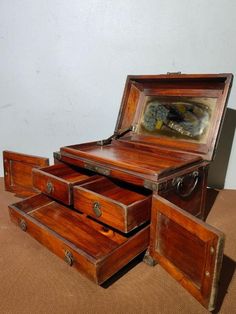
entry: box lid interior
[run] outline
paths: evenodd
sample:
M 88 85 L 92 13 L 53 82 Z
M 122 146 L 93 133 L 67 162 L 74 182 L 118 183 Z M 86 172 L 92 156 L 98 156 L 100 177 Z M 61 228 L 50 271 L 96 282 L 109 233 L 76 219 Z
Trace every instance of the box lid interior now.
M 127 133 L 119 139 L 119 141 L 136 142 L 142 145 L 151 146 L 166 149 L 170 149 L 199 155 L 205 160 L 212 160 L 213 158 L 223 119 L 227 101 L 233 77 L 233 74 L 203 74 L 199 75 L 181 74 L 169 74 L 165 75 L 128 76 L 117 122 L 115 132 L 119 132 L 132 126 L 132 131 Z

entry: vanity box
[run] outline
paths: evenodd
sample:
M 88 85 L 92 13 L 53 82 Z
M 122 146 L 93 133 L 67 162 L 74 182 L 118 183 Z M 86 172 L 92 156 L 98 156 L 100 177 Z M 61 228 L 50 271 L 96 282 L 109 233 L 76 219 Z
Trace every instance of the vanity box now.
M 32 169 L 32 183 L 38 193 L 8 207 L 12 221 L 60 257 L 96 283 L 100 285 L 137 256 L 146 251 L 144 261 L 153 266 L 158 263 L 163 267 L 200 302 L 211 311 L 214 307 L 223 253 L 224 236 L 221 232 L 206 224 L 205 202 L 208 167 L 213 159 L 222 124 L 233 76 L 229 74 L 193 75 L 171 73 L 166 75 L 128 76 L 114 134 L 106 139 L 89 143 L 66 146 L 54 153 L 55 165 Z

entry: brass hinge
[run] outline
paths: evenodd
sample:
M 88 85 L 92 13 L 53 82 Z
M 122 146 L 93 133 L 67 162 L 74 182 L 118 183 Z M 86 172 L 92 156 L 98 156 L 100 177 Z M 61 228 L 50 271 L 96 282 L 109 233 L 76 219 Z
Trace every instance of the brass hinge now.
M 58 160 L 61 160 L 61 153 L 59 152 L 54 152 L 53 155 L 54 158 Z
M 131 125 L 130 127 L 116 131 L 111 136 L 106 139 L 98 141 L 97 144 L 98 145 L 102 146 L 110 144 L 113 139 L 117 139 L 129 132 L 131 131 L 135 131 L 136 129 L 136 124 L 135 126 Z
M 167 75 L 180 75 L 182 73 L 179 71 L 175 72 L 167 72 Z
M 155 192 L 159 191 L 158 190 L 158 183 L 148 180 L 144 180 L 144 187 Z
M 93 164 L 87 163 L 85 163 L 84 166 L 84 168 L 98 173 L 106 176 L 109 176 L 111 171 L 108 169 L 104 167 L 98 166 Z

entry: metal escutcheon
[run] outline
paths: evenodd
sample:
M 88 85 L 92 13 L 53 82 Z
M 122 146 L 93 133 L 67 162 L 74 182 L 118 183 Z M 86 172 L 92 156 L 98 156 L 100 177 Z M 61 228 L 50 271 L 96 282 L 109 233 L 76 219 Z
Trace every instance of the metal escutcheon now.
M 100 217 L 102 215 L 101 206 L 99 202 L 95 201 L 93 204 L 93 210 L 96 216 L 96 217 Z
M 49 195 L 50 194 L 53 192 L 54 188 L 53 183 L 49 181 L 48 180 L 46 187 L 46 191 Z
M 74 261 L 73 254 L 69 251 L 65 251 L 65 254 L 64 259 L 66 263 L 70 266 L 72 266 Z
M 19 222 L 19 227 L 20 225 L 21 230 L 25 232 L 27 229 L 27 222 L 26 224 L 25 220 L 21 219 Z

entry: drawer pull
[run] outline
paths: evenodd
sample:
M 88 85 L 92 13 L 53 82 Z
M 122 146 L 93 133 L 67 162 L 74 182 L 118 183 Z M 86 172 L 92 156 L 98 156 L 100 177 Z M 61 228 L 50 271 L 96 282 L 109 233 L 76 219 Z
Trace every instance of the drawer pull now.
M 27 222 L 26 224 L 25 220 L 21 219 L 19 222 L 19 227 L 20 225 L 21 230 L 25 232 L 27 229 Z
M 66 263 L 70 266 L 72 266 L 74 261 L 73 254 L 69 251 L 65 251 L 65 254 L 64 259 Z
M 101 206 L 99 202 L 95 201 L 93 204 L 93 210 L 96 216 L 96 217 L 100 217 L 102 215 Z
M 48 181 L 46 187 L 46 191 L 49 195 L 50 194 L 53 192 L 54 188 L 53 184 L 51 183 L 53 182 Z

